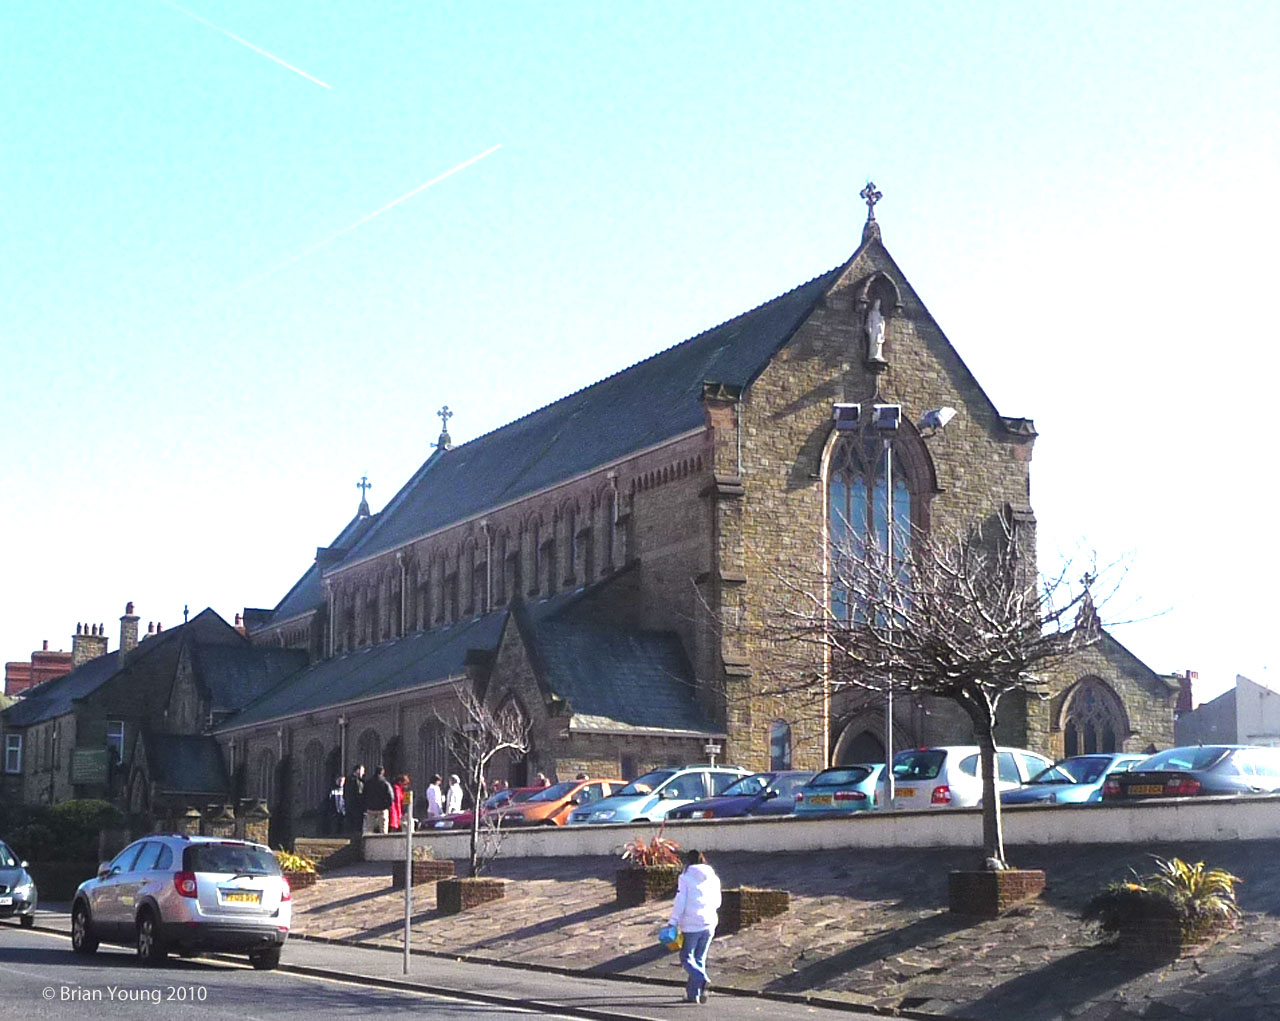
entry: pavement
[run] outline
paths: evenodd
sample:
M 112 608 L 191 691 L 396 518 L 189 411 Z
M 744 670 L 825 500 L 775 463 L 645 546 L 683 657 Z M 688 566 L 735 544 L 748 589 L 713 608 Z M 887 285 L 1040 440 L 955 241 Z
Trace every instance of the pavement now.
M 971 851 L 910 850 L 771 854 L 717 854 L 712 862 L 726 884 L 785 888 L 792 892 L 791 912 L 715 941 L 709 961 L 716 992 L 704 1009 L 682 1006 L 683 975 L 676 957 L 657 946 L 654 934 L 667 915 L 665 903 L 618 910 L 611 881 L 618 862 L 611 858 L 512 859 L 493 862 L 486 874 L 509 880 L 506 899 L 451 917 L 437 913 L 432 884 L 414 889 L 411 981 L 454 994 L 511 997 L 545 1010 L 591 1017 L 670 1017 L 673 1010 L 698 1009 L 701 1017 L 879 1015 L 1041 1021 L 1058 1018 L 1121 1019 L 1156 1018 L 1280 1020 L 1280 841 L 1126 847 L 1012 848 L 1008 857 L 1016 865 L 1047 870 L 1049 886 L 1042 898 L 993 920 L 965 919 L 945 911 L 947 871 L 972 866 Z M 1128 960 L 1079 917 L 1083 906 L 1107 881 L 1150 868 L 1151 852 L 1226 868 L 1244 880 L 1239 890 L 1243 917 L 1238 930 L 1193 956 L 1166 965 Z M 326 874 L 314 887 L 295 893 L 294 932 L 284 958 L 291 967 L 328 969 L 376 981 L 402 981 L 403 891 L 391 891 L 388 863 L 367 863 Z

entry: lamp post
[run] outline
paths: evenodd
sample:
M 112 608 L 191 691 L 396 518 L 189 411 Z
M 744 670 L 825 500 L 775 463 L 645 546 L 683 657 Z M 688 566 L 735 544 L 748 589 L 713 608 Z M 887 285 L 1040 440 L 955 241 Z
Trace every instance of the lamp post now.
M 893 593 L 894 553 L 893 439 L 896 435 L 901 422 L 902 408 L 901 404 L 878 404 L 873 406 L 872 426 L 881 439 L 885 466 L 886 548 L 887 563 L 890 574 L 888 615 L 886 621 L 891 643 L 894 621 L 895 602 Z M 886 683 L 884 740 L 885 746 L 884 801 L 881 807 L 885 811 L 892 811 L 895 794 L 895 787 L 893 773 L 894 717 L 893 677 L 891 671 Z M 873 494 L 872 522 L 874 526 L 874 498 Z

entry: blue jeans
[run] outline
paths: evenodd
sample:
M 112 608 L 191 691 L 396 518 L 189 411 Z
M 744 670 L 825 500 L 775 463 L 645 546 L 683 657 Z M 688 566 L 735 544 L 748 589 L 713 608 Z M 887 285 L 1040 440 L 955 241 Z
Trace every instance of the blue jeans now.
M 683 933 L 684 939 L 681 951 L 681 963 L 689 975 L 686 990 L 686 998 L 692 1001 L 703 991 L 708 983 L 706 964 L 707 955 L 715 932 L 714 928 L 705 930 Z

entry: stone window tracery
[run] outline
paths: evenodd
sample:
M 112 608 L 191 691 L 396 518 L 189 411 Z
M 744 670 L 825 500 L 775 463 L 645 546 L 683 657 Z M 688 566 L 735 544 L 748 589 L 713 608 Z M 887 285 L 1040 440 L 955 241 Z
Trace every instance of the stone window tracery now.
M 1099 680 L 1090 678 L 1080 682 L 1071 693 L 1064 705 L 1061 722 L 1064 756 L 1068 756 L 1121 751 L 1129 730 L 1121 702 L 1109 686 Z

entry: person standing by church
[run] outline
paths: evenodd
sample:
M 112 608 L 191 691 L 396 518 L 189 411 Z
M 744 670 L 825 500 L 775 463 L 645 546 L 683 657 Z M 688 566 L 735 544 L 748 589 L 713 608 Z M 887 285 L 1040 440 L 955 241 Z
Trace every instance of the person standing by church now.
M 389 811 L 389 824 L 391 832 L 399 831 L 402 827 L 404 812 L 405 793 L 409 788 L 409 777 L 405 774 L 400 774 L 392 784 L 393 799 Z
M 453 815 L 461 812 L 463 803 L 463 790 L 461 785 L 460 778 L 457 774 L 451 774 L 448 788 L 446 792 L 444 811 L 446 815 Z
M 374 778 L 366 785 L 365 796 L 365 833 L 384 834 L 388 832 L 389 815 L 394 799 L 394 794 L 391 784 L 386 778 L 385 767 L 380 765 L 376 768 Z
M 326 806 L 324 832 L 329 835 L 337 835 L 341 833 L 345 823 L 346 808 L 345 803 L 345 776 L 339 775 L 334 780 L 333 786 L 326 799 Z
M 426 819 L 430 821 L 440 818 L 443 813 L 443 804 L 442 779 L 439 774 L 434 774 L 426 790 Z
M 365 768 L 364 764 L 358 764 L 347 779 L 345 787 L 345 810 L 347 826 L 347 830 L 352 833 L 358 834 L 362 831 L 364 818 Z

